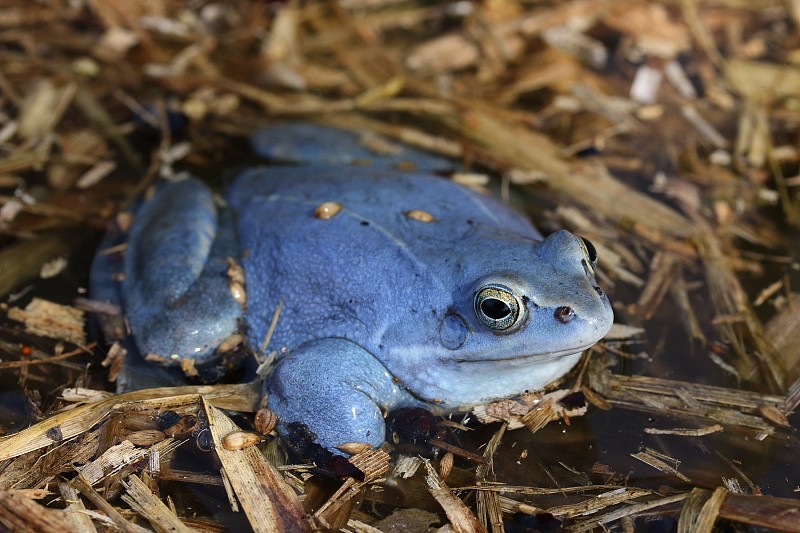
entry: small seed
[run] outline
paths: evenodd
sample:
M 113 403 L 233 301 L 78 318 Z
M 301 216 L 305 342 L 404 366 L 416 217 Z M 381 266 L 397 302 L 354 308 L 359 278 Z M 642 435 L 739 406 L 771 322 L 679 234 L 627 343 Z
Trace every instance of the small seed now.
M 233 350 L 240 345 L 244 343 L 245 340 L 243 336 L 237 333 L 234 333 L 224 339 L 219 345 L 215 352 L 224 354 Z
M 759 411 L 762 417 L 775 424 L 782 427 L 790 427 L 790 424 L 785 414 L 773 405 L 763 404 L 759 406 Z
M 260 435 L 268 435 L 274 428 L 277 421 L 277 417 L 274 412 L 264 406 L 256 412 L 255 419 L 255 428 Z
M 196 362 L 194 359 L 184 358 L 179 359 L 179 365 L 185 376 L 190 377 L 196 377 L 200 374 L 196 368 Z
M 228 287 L 231 295 L 234 300 L 242 307 L 246 307 L 246 294 L 244 286 L 238 283 L 233 281 L 229 281 Z
M 234 258 L 230 257 L 227 258 L 228 268 L 226 274 L 229 279 L 230 280 L 238 283 L 244 285 L 246 280 L 244 270 Z
M 223 446 L 226 450 L 233 451 L 240 450 L 257 444 L 263 440 L 261 436 L 255 433 L 240 431 L 234 431 L 223 437 Z
M 315 210 L 314 216 L 318 219 L 323 220 L 327 220 L 332 218 L 338 214 L 342 210 L 342 205 L 337 202 L 324 202 L 318 206 Z
M 404 213 L 408 218 L 420 222 L 425 223 L 429 223 L 435 221 L 436 219 L 433 215 L 425 211 L 419 210 L 411 210 Z
M 366 443 L 354 442 L 347 442 L 349 443 L 344 443 L 336 447 L 340 450 L 351 455 L 355 455 L 371 448 L 372 446 Z
M 446 479 L 450 473 L 452 469 L 454 460 L 454 456 L 451 452 L 447 452 L 442 458 L 440 462 L 439 469 L 440 476 L 442 480 Z

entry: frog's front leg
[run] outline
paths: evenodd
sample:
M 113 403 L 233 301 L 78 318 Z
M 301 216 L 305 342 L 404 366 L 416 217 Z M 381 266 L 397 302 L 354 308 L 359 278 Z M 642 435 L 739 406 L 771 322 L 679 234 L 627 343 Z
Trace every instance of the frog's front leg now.
M 285 437 L 289 438 L 290 426 L 295 428 L 302 423 L 314 438 L 316 443 L 334 452 L 344 443 L 365 443 L 375 447 L 380 446 L 385 438 L 384 413 L 397 407 L 420 404 L 418 400 L 397 384 L 387 369 L 371 354 L 360 346 L 345 339 L 336 338 L 313 341 L 301 346 L 281 360 L 267 382 L 268 406 L 279 418 L 278 431 Z

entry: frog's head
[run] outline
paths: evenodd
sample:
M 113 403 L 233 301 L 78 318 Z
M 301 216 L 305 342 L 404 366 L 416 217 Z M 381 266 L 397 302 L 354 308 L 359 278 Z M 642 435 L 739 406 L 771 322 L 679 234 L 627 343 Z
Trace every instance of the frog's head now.
M 418 346 L 403 351 L 400 367 L 392 369 L 408 389 L 428 401 L 440 401 L 449 406 L 466 406 L 541 388 L 549 382 L 561 376 L 576 364 L 582 352 L 602 338 L 609 330 L 613 321 L 613 313 L 608 299 L 595 280 L 596 252 L 589 242 L 566 231 L 560 231 L 539 242 L 524 238 L 491 240 L 479 239 L 474 244 L 467 244 L 461 265 L 456 270 L 461 278 L 447 308 L 437 314 L 438 332 L 428 337 L 428 350 Z

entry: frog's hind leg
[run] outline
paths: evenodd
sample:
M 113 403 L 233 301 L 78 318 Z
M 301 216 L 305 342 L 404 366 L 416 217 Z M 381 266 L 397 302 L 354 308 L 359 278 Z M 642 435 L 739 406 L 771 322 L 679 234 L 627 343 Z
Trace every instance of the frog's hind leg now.
M 295 350 L 281 360 L 265 384 L 269 408 L 279 417 L 278 431 L 285 437 L 290 438 L 297 433 L 298 426 L 303 427 L 316 443 L 335 453 L 343 453 L 336 448 L 346 443 L 365 443 L 374 447 L 381 446 L 385 437 L 384 413 L 397 407 L 419 404 L 418 400 L 399 386 L 385 367 L 371 354 L 359 345 L 345 339 L 335 338 L 309 342 Z
M 178 385 L 185 384 L 186 379 L 180 370 L 147 363 L 141 355 L 130 332 L 124 316 L 125 302 L 123 289 L 124 269 L 124 252 L 129 236 L 128 228 L 120 222 L 128 217 L 116 217 L 109 225 L 91 265 L 89 294 L 92 299 L 107 305 L 109 310 L 98 309 L 91 317 L 90 328 L 99 329 L 107 344 L 118 343 L 125 350 L 124 361 L 116 380 L 118 393 L 146 388 Z M 140 203 L 136 203 L 129 214 L 136 211 Z M 93 337 L 99 336 L 94 330 Z
M 366 165 L 376 169 L 393 169 L 431 173 L 448 173 L 456 170 L 457 166 L 452 160 L 406 145 L 374 136 L 365 137 L 344 129 L 308 123 L 288 123 L 263 128 L 256 131 L 251 138 L 252 149 L 260 156 L 277 163 L 337 165 Z
M 218 208 L 211 192 L 205 185 L 193 178 L 163 186 L 137 212 L 129 237 L 123 265 L 124 280 L 119 291 L 137 348 L 145 359 L 156 361 L 166 366 L 179 366 L 190 376 L 213 380 L 236 362 L 222 357 L 218 351 L 221 345 L 235 344 L 242 310 L 230 292 L 228 275 L 229 257 L 238 260 L 239 253 L 232 216 L 228 208 Z M 131 364 L 118 386 L 129 389 L 154 385 L 142 382 L 151 374 L 148 366 Z M 142 373 L 143 379 L 132 379 Z
M 189 179 L 167 185 L 143 206 L 134 224 L 125 261 L 125 294 L 130 322 L 140 350 L 151 357 L 174 361 L 187 358 L 199 366 L 215 362 L 217 348 L 237 332 L 242 309 L 231 293 L 228 274 L 231 258 L 238 261 L 239 248 L 234 229 L 233 216 L 229 209 L 217 206 L 210 190 L 198 180 Z

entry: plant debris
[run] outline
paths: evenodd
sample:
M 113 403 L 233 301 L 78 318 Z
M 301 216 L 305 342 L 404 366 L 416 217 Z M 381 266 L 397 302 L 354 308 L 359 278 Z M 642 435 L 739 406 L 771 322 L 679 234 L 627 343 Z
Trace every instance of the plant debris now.
M 256 532 L 336 530 L 373 533 L 406 530 L 502 531 L 513 528 L 581 530 L 657 528 L 707 532 L 725 521 L 784 531 L 800 531 L 800 503 L 795 410 L 800 403 L 800 150 L 797 146 L 800 100 L 799 11 L 792 2 L 715 3 L 620 0 L 420 2 L 416 0 L 343 0 L 332 2 L 53 0 L 45 4 L 7 0 L 0 7 L 0 352 L 4 398 L 0 411 L 0 525 L 13 531 L 215 531 L 247 525 Z M 616 324 L 604 342 L 588 351 L 574 372 L 551 388 L 440 417 L 434 436 L 407 448 L 395 441 L 373 451 L 351 443 L 348 469 L 364 477 L 331 480 L 315 465 L 290 464 L 274 433 L 275 416 L 263 407 L 259 383 L 160 388 L 118 395 L 109 392 L 127 354 L 121 310 L 90 300 L 85 291 L 89 263 L 107 222 L 130 225 L 131 204 L 159 179 L 219 175 L 245 161 L 243 141 L 254 128 L 281 120 L 310 120 L 354 130 L 369 149 L 390 154 L 403 142 L 458 160 L 465 168 L 451 179 L 518 205 L 546 233 L 563 227 L 591 239 L 599 253 L 598 279 L 614 305 Z M 228 274 L 231 293 L 246 305 L 244 273 L 233 261 Z M 87 312 L 103 321 L 111 348 L 95 345 Z M 430 213 L 408 211 L 408 217 L 435 224 Z M 335 216 L 333 200 L 318 216 Z M 267 372 L 275 356 L 259 362 Z

